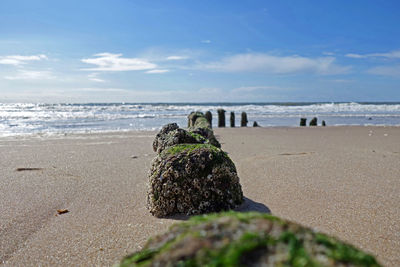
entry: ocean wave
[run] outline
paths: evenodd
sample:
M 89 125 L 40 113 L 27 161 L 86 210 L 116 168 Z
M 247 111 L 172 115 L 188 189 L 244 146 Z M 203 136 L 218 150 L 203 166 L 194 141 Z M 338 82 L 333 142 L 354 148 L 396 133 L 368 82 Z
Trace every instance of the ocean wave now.
M 237 121 L 239 122 L 241 112 L 246 112 L 250 121 L 256 121 L 264 126 L 297 126 L 299 117 L 316 117 L 326 120 L 329 125 L 364 125 L 369 124 L 378 125 L 400 125 L 400 103 L 363 103 L 349 102 L 347 103 L 156 103 L 152 104 L 146 103 L 110 103 L 64 104 L 0 103 L 0 136 L 16 134 L 36 133 L 73 132 L 126 130 L 149 130 L 158 129 L 163 125 L 170 122 L 178 122 L 182 127 L 186 125 L 187 115 L 193 111 L 211 111 L 214 116 L 214 124 L 216 124 L 216 117 L 217 109 L 221 108 L 227 111 L 226 117 L 228 118 L 230 112 L 235 112 Z

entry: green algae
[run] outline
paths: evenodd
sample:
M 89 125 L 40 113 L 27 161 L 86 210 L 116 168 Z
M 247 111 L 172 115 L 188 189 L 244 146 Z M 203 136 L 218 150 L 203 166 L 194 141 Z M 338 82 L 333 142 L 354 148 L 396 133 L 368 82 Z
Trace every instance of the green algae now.
M 189 130 L 188 134 L 198 141 L 200 143 L 206 143 L 208 140 L 204 137 L 201 135 L 197 133 L 191 132 Z
M 205 149 L 210 151 L 214 157 L 215 161 L 219 162 L 224 158 L 228 159 L 231 161 L 227 153 L 218 148 L 213 145 L 209 144 L 178 144 L 168 148 L 161 153 L 162 157 L 175 155 L 180 154 L 184 154 L 189 155 L 196 151 L 201 149 Z
M 372 267 L 379 266 L 374 257 L 334 238 L 318 233 L 294 223 L 285 221 L 274 216 L 255 212 L 246 213 L 230 212 L 191 217 L 187 222 L 173 225 L 167 233 L 149 241 L 143 250 L 126 257 L 121 262 L 120 266 L 241 266 L 267 264 L 278 266 L 334 266 L 338 265 L 351 266 L 368 266 Z M 266 231 L 262 224 L 270 225 L 273 230 Z M 163 241 L 166 237 L 167 241 Z

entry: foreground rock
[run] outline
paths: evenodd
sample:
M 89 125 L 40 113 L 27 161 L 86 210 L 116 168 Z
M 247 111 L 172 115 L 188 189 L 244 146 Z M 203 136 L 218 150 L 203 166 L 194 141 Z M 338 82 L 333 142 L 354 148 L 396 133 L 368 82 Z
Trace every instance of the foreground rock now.
M 285 221 L 269 215 L 258 213 L 245 213 L 229 212 L 225 213 L 193 217 L 189 221 L 172 226 L 168 232 L 150 239 L 142 250 L 124 258 L 120 263 L 120 267 L 131 266 L 261 266 L 379 266 L 374 257 L 336 239 L 313 231 L 297 224 Z
M 147 200 L 148 208 L 153 215 L 157 217 L 163 217 L 178 214 L 184 214 L 189 215 L 223 211 L 236 208 L 243 202 L 243 194 L 235 166 L 227 154 L 217 147 L 207 144 L 178 144 L 164 150 L 153 160 L 149 180 L 149 188 Z

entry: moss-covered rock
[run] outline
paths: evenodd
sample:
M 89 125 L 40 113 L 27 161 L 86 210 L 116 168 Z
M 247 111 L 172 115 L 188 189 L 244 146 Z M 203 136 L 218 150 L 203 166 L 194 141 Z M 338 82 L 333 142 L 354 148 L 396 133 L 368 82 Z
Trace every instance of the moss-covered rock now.
M 163 217 L 178 214 L 184 214 L 189 215 L 215 212 L 232 209 L 240 205 L 243 201 L 243 195 L 236 169 L 234 164 L 225 152 L 214 146 L 207 144 L 178 144 L 170 147 L 164 150 L 153 160 L 149 180 L 149 188 L 147 202 L 149 210 L 154 216 Z
M 164 126 L 156 136 L 155 140 L 153 142 L 153 150 L 158 153 L 162 152 L 165 149 L 172 146 L 177 144 L 190 143 L 208 143 L 208 140 L 200 135 L 195 133 L 192 133 L 178 127 L 177 123 L 172 123 Z
M 188 131 L 192 133 L 194 133 L 200 135 L 206 139 L 206 143 L 208 143 L 220 148 L 221 146 L 217 139 L 216 138 L 213 131 L 211 127 L 211 122 L 207 119 L 203 113 L 199 112 L 192 112 L 188 117 Z
M 334 238 L 311 230 L 294 223 L 285 221 L 273 216 L 254 212 L 248 213 L 227 212 L 223 213 L 192 217 L 189 221 L 174 225 L 165 233 L 152 238 L 147 243 L 142 250 L 126 257 L 120 263 L 120 267 L 135 266 L 371 266 L 379 266 L 374 257 Z
M 207 123 L 202 127 L 210 127 L 210 125 L 205 117 L 205 115 L 201 112 L 191 112 L 188 116 L 188 129 L 189 127 L 193 127 L 197 126 L 195 125 L 198 118 L 205 118 Z

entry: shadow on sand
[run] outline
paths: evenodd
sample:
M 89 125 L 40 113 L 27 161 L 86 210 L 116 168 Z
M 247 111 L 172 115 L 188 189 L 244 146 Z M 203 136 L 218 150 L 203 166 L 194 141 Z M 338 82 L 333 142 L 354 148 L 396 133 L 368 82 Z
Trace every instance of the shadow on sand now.
M 255 212 L 266 213 L 270 214 L 271 212 L 271 210 L 265 205 L 261 203 L 257 202 L 254 201 L 246 197 L 244 197 L 244 202 L 242 205 L 235 209 L 235 211 L 244 212 L 248 212 L 252 211 Z
M 240 206 L 238 208 L 234 209 L 234 211 L 241 212 L 257 212 L 270 214 L 271 210 L 265 205 L 261 203 L 257 202 L 254 201 L 246 197 L 244 197 L 244 203 Z M 189 216 L 181 214 L 165 217 L 165 219 L 181 220 L 182 221 L 187 220 L 192 216 Z

